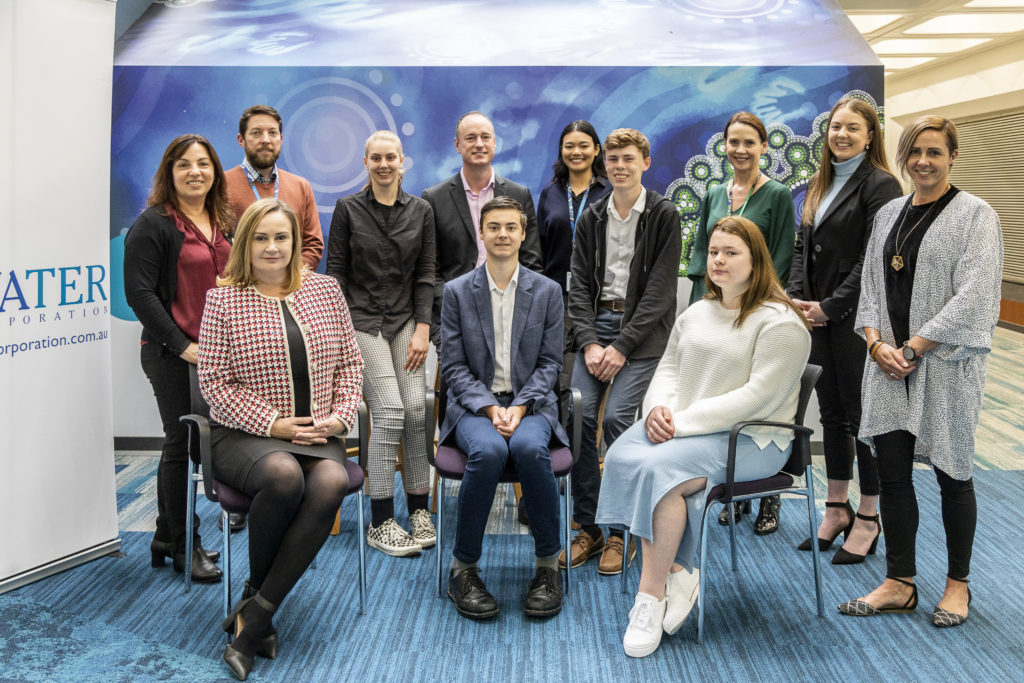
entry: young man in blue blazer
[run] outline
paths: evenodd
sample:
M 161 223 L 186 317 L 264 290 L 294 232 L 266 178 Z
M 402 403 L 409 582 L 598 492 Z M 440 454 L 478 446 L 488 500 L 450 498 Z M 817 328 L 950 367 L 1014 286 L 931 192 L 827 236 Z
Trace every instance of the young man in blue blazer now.
M 467 455 L 466 472 L 458 493 L 458 525 L 447 593 L 461 615 L 479 620 L 498 614 L 498 603 L 485 587 L 477 566 L 487 519 L 501 473 L 510 462 L 520 480 L 534 538 L 537 570 L 526 595 L 525 614 L 537 617 L 553 616 L 561 610 L 562 594 L 557 560 L 560 549 L 558 491 L 549 456 L 551 444 L 567 445 L 567 436 L 558 421 L 556 386 L 562 363 L 563 305 L 559 286 L 552 280 L 519 265 L 519 253 L 528 224 L 521 204 L 509 197 L 495 197 L 482 207 L 479 231 L 487 254 L 484 264 L 445 285 L 441 310 L 441 370 L 448 387 L 447 409 L 441 431 L 441 443 L 453 443 Z

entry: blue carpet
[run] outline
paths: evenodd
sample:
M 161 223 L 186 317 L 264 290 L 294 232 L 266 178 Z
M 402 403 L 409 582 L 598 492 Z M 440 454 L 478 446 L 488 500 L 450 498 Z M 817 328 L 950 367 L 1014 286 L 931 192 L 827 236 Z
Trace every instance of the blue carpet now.
M 729 571 L 727 531 L 715 525 L 709 545 L 704 646 L 695 643 L 696 619 L 692 618 L 653 655 L 638 661 L 622 655 L 621 637 L 633 596 L 618 593 L 618 579 L 598 576 L 595 561 L 574 572 L 576 589 L 560 615 L 547 621 L 529 621 L 521 614 L 523 595 L 532 574 L 532 540 L 523 534 L 493 534 L 486 538 L 482 574 L 503 609 L 495 621 L 480 623 L 463 619 L 433 591 L 434 549 L 417 558 L 397 559 L 368 550 L 368 615 L 358 616 L 354 501 L 343 504 L 342 535 L 330 538 L 318 559 L 274 619 L 281 636 L 281 656 L 273 661 L 258 659 L 250 681 L 565 680 L 577 681 L 668 680 L 806 680 L 887 681 L 983 678 L 988 681 L 1019 681 L 1024 663 L 1024 586 L 1016 544 L 1024 534 L 1019 512 L 1024 490 L 1022 471 L 975 471 L 980 514 L 972 576 L 973 601 L 969 620 L 961 628 L 940 630 L 930 625 L 930 613 L 944 586 L 945 554 L 934 475 L 916 471 L 921 505 L 918 564 L 921 605 L 915 613 L 862 619 L 839 616 L 835 604 L 870 591 L 885 574 L 883 547 L 862 566 L 833 567 L 824 553 L 825 617 L 815 617 L 809 554 L 792 550 L 808 533 L 802 500 L 785 500 L 781 532 L 768 538 L 755 537 L 748 522 L 739 530 L 739 572 Z M 181 575 L 148 566 L 149 532 L 123 532 L 125 558 L 105 558 L 0 596 L 0 681 L 185 681 L 230 680 L 219 658 L 226 640 L 220 631 L 221 587 L 198 585 L 186 596 Z M 247 575 L 245 532 L 233 536 L 235 595 Z M 215 508 L 201 499 L 203 529 L 215 530 Z M 207 546 L 218 547 L 217 533 L 207 530 Z M 122 491 L 122 506 L 137 491 Z M 634 566 L 630 579 L 633 591 L 639 574 Z M 498 509 L 511 518 L 514 507 Z

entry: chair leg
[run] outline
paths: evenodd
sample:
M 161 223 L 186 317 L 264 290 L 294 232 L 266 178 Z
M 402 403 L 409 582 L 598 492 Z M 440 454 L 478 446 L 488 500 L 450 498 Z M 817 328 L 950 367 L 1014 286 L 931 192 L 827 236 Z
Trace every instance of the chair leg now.
M 620 576 L 620 592 L 624 594 L 628 593 L 628 579 L 627 575 L 628 567 L 628 558 L 629 554 L 628 550 L 631 537 L 630 531 L 626 530 L 623 537 L 623 559 L 622 570 Z
M 223 530 L 223 562 L 224 604 L 224 609 L 225 617 L 231 612 L 231 549 L 230 545 L 231 541 L 230 536 L 231 532 L 230 525 L 229 513 L 222 508 L 221 511 L 221 519 Z
M 571 502 L 572 498 L 571 483 L 571 474 L 566 474 L 564 481 L 565 486 L 563 519 L 564 533 L 563 543 L 568 557 L 571 531 Z M 572 571 L 571 562 L 567 562 L 565 584 L 565 593 L 567 597 L 571 589 L 571 581 Z
M 811 542 L 813 568 L 817 606 L 817 613 L 819 617 L 824 616 L 820 562 L 820 555 L 817 543 L 812 541 L 817 538 L 816 508 L 813 488 L 812 469 L 808 464 L 805 474 L 808 492 L 807 497 L 809 524 Z
M 437 500 L 437 518 L 438 522 L 436 532 L 437 537 L 436 558 L 436 580 L 438 597 L 443 598 L 442 583 L 442 565 L 443 543 L 444 515 L 444 491 L 445 487 L 443 478 L 438 475 L 438 485 L 436 498 Z
M 697 601 L 698 617 L 697 642 L 701 644 L 702 640 L 705 611 L 704 607 L 705 599 L 706 567 L 707 525 L 707 518 L 708 506 L 706 506 L 701 520 L 700 537 L 700 542 L 698 588 L 698 597 Z
M 359 584 L 359 613 L 365 616 L 366 612 L 365 604 L 366 586 L 366 545 L 364 536 L 365 532 L 364 519 L 364 500 L 362 488 L 357 491 L 357 532 Z
M 734 572 L 738 570 L 736 544 L 736 528 L 735 507 L 732 501 L 726 504 L 729 510 L 729 518 L 730 522 L 729 526 L 730 536 L 731 567 Z
M 191 573 L 191 560 L 193 552 L 194 524 L 194 518 L 196 503 L 197 480 L 196 476 L 199 465 L 190 461 L 190 472 L 187 480 L 186 503 L 186 536 L 185 559 L 185 594 L 190 592 L 192 582 Z

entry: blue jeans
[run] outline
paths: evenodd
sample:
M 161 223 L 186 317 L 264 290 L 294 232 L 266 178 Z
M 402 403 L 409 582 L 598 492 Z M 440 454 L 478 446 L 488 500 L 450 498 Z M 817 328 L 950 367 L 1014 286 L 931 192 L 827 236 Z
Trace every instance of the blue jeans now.
M 497 431 L 489 418 L 467 414 L 458 421 L 455 430 L 456 445 L 467 455 L 466 471 L 459 490 L 458 505 L 458 520 L 454 556 L 460 561 L 470 563 L 478 561 L 482 552 L 482 540 L 498 481 L 510 461 L 522 486 L 523 497 L 535 542 L 536 557 L 550 557 L 560 552 L 558 491 L 549 456 L 549 444 L 551 440 L 551 426 L 544 417 L 527 414 L 508 441 Z M 496 398 L 494 403 L 504 406 L 510 404 L 510 398 Z
M 609 447 L 636 419 L 636 415 L 660 358 L 629 359 L 610 383 L 597 380 L 587 369 L 582 348 L 577 354 L 572 376 L 572 385 L 580 389 L 582 396 L 582 442 L 579 456 L 572 472 L 573 484 L 572 488 L 574 509 L 573 516 L 576 522 L 582 525 L 594 525 L 601 479 L 596 438 L 599 406 L 606 389 L 610 386 L 602 425 L 604 442 Z M 621 327 L 622 314 L 599 309 L 595 323 L 596 331 L 600 345 L 607 346 L 617 337 Z M 572 420 L 578 419 L 574 414 Z

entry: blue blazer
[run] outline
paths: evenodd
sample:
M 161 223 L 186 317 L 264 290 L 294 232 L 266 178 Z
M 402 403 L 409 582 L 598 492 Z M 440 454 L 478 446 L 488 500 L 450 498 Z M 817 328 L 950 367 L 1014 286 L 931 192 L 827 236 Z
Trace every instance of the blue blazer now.
M 483 408 L 496 403 L 490 388 L 493 382 L 495 343 L 489 287 L 485 264 L 445 284 L 441 309 L 441 371 L 448 387 L 448 402 L 440 437 L 442 443 L 454 438 L 455 425 L 466 414 L 480 414 Z M 551 423 L 553 438 L 563 445 L 568 445 L 568 438 L 558 419 L 556 388 L 562 365 L 563 331 L 563 303 L 560 288 L 553 280 L 520 266 L 513 316 L 511 343 L 511 379 L 514 397 L 511 405 L 533 405 L 528 414 L 540 415 Z

